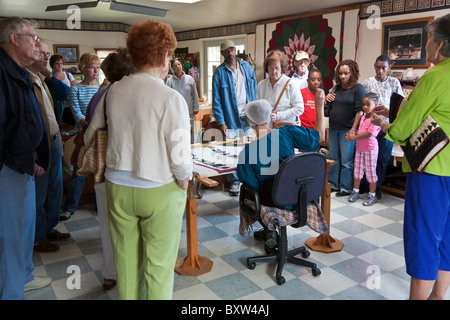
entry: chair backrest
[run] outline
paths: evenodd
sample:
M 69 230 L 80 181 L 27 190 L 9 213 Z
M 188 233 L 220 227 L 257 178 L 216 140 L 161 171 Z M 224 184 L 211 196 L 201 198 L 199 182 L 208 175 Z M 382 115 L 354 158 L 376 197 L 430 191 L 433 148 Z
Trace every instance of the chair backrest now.
M 300 180 L 304 179 L 306 190 L 306 199 L 302 199 L 307 202 L 318 199 L 321 195 L 324 189 L 326 174 L 326 159 L 324 155 L 318 152 L 302 152 L 294 155 L 285 160 L 281 165 L 278 172 L 275 177 L 272 192 L 273 202 L 279 207 L 295 205 L 299 204 L 299 190 L 301 187 Z

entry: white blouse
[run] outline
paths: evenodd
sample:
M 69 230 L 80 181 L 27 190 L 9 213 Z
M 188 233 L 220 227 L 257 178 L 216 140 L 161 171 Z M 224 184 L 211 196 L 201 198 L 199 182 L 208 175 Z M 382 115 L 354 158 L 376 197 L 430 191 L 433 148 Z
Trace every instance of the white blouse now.
M 304 112 L 304 105 L 301 93 L 297 85 L 292 81 L 290 81 L 287 86 L 283 94 L 275 111 L 277 114 L 277 121 L 297 122 L 296 118 Z M 274 107 L 285 84 L 290 78 L 283 74 L 273 87 L 271 86 L 269 78 L 262 80 L 258 85 L 256 95 L 256 99 L 266 99 Z
M 92 120 L 84 136 L 85 144 L 89 141 L 97 128 L 105 128 L 104 110 L 106 98 L 106 113 L 108 128 L 108 145 L 106 159 L 107 168 L 117 171 L 128 171 L 134 174 L 121 177 L 129 180 L 133 177 L 148 180 L 157 184 L 168 184 L 176 179 L 183 180 L 192 176 L 192 159 L 190 145 L 190 126 L 188 108 L 185 100 L 180 94 L 149 74 L 137 73 L 112 84 L 108 92 L 103 96 L 95 110 Z M 108 170 L 109 175 L 115 172 Z

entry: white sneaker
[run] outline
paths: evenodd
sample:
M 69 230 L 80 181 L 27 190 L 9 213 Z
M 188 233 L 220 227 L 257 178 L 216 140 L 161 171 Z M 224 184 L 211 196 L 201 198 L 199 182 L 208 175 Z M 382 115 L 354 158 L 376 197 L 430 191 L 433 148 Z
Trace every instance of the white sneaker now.
M 376 195 L 373 195 L 369 194 L 367 199 L 363 202 L 363 206 L 371 206 L 376 203 L 377 203 L 377 200 Z
M 238 196 L 240 191 L 240 184 L 233 184 L 230 186 L 229 195 L 232 196 Z
M 49 277 L 35 277 L 34 279 L 26 284 L 25 285 L 25 292 L 32 290 L 43 288 L 47 286 L 51 283 L 52 279 Z

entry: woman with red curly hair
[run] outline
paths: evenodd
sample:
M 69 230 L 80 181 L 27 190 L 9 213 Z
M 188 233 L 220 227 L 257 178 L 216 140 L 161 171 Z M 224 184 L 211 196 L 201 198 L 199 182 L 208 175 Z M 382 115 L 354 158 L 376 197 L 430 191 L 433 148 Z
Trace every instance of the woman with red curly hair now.
M 96 129 L 105 126 L 105 109 L 108 128 L 108 142 L 105 177 L 111 238 L 117 277 L 117 291 L 119 299 L 172 299 L 174 272 L 180 238 L 182 221 L 186 199 L 186 188 L 192 173 L 192 160 L 190 150 L 190 124 L 187 104 L 182 95 L 165 85 L 163 80 L 167 76 L 170 57 L 173 55 L 177 43 L 171 26 L 150 19 L 133 25 L 128 34 L 127 47 L 136 70 L 134 74 L 124 77 L 112 85 L 97 106 L 91 123 L 85 134 L 85 142 L 89 141 Z

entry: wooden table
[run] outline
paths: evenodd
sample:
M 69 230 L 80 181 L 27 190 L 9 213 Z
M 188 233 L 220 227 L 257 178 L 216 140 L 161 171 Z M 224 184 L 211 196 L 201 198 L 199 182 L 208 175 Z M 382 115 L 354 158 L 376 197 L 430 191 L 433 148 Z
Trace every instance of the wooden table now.
M 187 256 L 184 258 L 178 259 L 175 266 L 175 270 L 178 274 L 188 276 L 196 276 L 210 272 L 213 262 L 209 259 L 198 255 L 197 234 L 197 208 L 196 199 L 193 195 L 193 190 L 194 184 L 193 180 L 189 180 L 188 195 L 186 205 L 186 217 L 187 239 Z
M 213 187 L 218 185 L 218 182 L 210 179 L 208 177 L 227 174 L 237 170 L 235 165 L 233 170 L 221 173 L 195 164 L 194 161 L 194 171 L 193 179 L 189 181 L 186 206 L 187 257 L 178 259 L 175 266 L 175 270 L 178 274 L 188 276 L 196 276 L 210 272 L 213 262 L 209 259 L 198 254 L 197 231 L 197 199 L 194 195 L 194 184 L 197 184 L 197 194 L 200 199 L 202 196 L 200 189 L 202 184 L 208 187 Z M 241 140 L 239 139 L 235 139 L 222 142 L 215 142 L 198 146 L 197 147 L 219 146 L 225 144 L 234 144 Z
M 189 182 L 188 191 L 188 195 L 186 205 L 187 256 L 183 258 L 178 259 L 176 263 L 175 270 L 178 274 L 188 276 L 196 276 L 207 273 L 212 269 L 213 263 L 210 259 L 199 255 L 198 251 L 197 234 L 197 199 L 193 193 L 195 183 L 203 184 L 210 187 L 218 184 L 217 182 L 201 175 L 194 173 L 194 178 Z M 327 233 L 323 234 L 316 238 L 309 238 L 306 243 L 311 250 L 325 252 L 333 252 L 342 250 L 343 245 L 340 241 L 335 239 L 330 236 L 329 230 Z M 328 180 L 328 174 L 330 166 L 335 164 L 333 160 L 327 160 L 327 169 L 325 186 L 321 198 L 321 206 L 328 226 L 330 227 L 330 212 L 331 190 L 331 186 Z M 223 144 L 221 141 L 214 144 Z
M 306 244 L 311 250 L 320 252 L 329 253 L 334 252 L 341 251 L 343 247 L 343 243 L 335 238 L 331 237 L 330 232 L 330 221 L 331 199 L 331 185 L 328 181 L 328 175 L 330 167 L 334 164 L 334 160 L 327 160 L 327 166 L 325 184 L 323 192 L 321 198 L 321 208 L 328 226 L 329 231 L 316 237 L 311 238 L 306 241 Z

